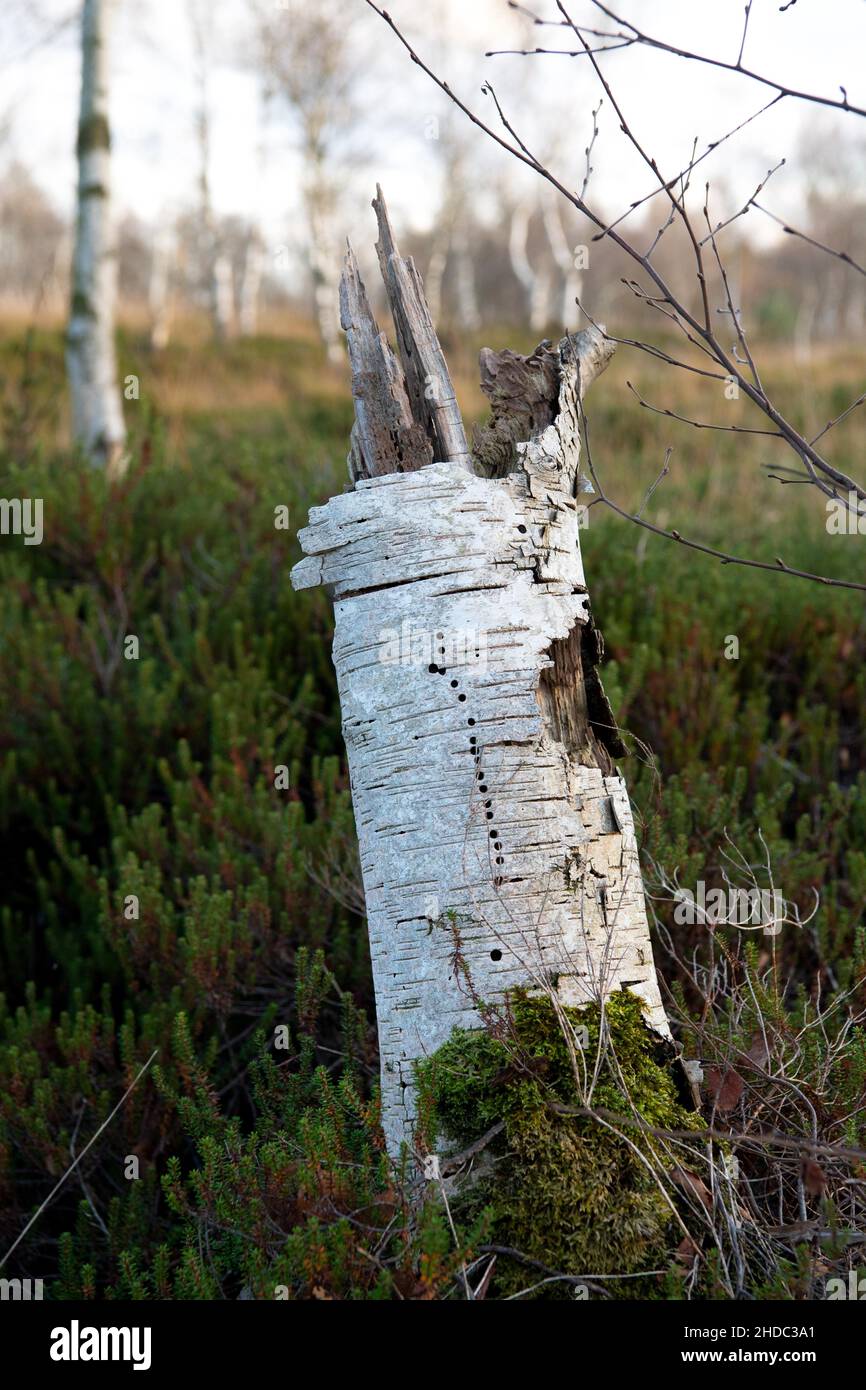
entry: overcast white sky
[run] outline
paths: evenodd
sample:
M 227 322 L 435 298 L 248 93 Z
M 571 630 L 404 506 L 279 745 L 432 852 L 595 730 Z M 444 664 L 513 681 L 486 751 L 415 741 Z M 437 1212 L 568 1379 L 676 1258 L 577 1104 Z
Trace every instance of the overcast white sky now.
M 114 46 L 112 109 L 116 207 L 151 220 L 192 201 L 195 164 L 193 137 L 194 82 L 189 28 L 184 0 L 119 0 Z M 491 102 L 480 94 L 482 80 L 490 78 L 529 143 L 558 146 L 557 165 L 565 180 L 579 187 L 598 84 L 585 59 L 546 57 L 484 59 L 484 49 L 513 46 L 519 22 L 503 0 L 442 0 L 438 12 L 428 0 L 387 0 L 392 15 L 483 114 L 491 115 Z M 13 116 L 10 150 L 28 165 L 64 212 L 72 207 L 74 140 L 79 78 L 77 6 L 68 0 L 43 0 L 36 20 L 33 4 L 6 0 L 0 22 L 0 110 Z M 211 0 L 215 64 L 212 81 L 213 196 L 218 212 L 258 217 L 273 240 L 283 240 L 297 210 L 297 169 L 289 122 L 275 116 L 268 136 L 269 166 L 264 182 L 256 168 L 258 90 L 255 72 L 244 64 L 252 28 L 246 0 Z M 738 77 L 638 48 L 606 56 L 604 68 L 641 141 L 671 174 L 686 161 L 693 139 L 714 140 L 758 108 L 772 93 Z M 445 104 L 363 0 L 341 0 L 362 12 L 375 46 L 375 65 L 368 79 L 375 106 L 367 136 L 368 166 L 358 171 L 366 185 L 379 177 L 400 220 L 426 225 L 436 215 L 439 167 L 424 128 L 430 116 L 443 113 Z M 755 0 L 743 63 L 789 84 L 833 96 L 845 85 L 850 101 L 866 106 L 866 3 L 862 0 L 797 0 L 782 13 L 779 0 Z M 801 135 L 819 124 L 863 139 L 866 123 L 788 100 L 717 152 L 705 167 L 731 199 L 744 200 L 769 166 L 788 158 L 764 199 L 768 206 L 793 217 L 803 194 L 803 177 L 821 172 L 798 160 Z M 743 23 L 744 0 L 612 0 L 613 8 L 666 40 L 736 60 Z M 610 214 L 649 188 L 647 173 L 618 131 L 608 103 L 602 108 L 593 189 Z M 496 181 L 521 178 L 520 171 L 476 134 L 476 149 Z M 570 10 L 580 22 L 605 23 L 588 0 L 573 0 Z M 570 47 L 557 29 L 534 30 L 533 43 Z M 539 13 L 555 15 L 553 0 L 534 0 Z

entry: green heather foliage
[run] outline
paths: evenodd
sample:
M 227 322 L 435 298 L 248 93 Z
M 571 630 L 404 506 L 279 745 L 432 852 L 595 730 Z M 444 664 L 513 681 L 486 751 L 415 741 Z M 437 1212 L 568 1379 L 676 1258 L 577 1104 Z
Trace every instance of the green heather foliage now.
M 502 1223 L 542 1260 L 604 1257 L 570 1208 L 573 1188 L 556 1196 L 576 1219 L 549 1248 L 529 1207 L 503 1214 L 509 1190 L 462 1220 L 457 1247 L 438 1201 L 410 1211 L 403 1185 L 386 1163 L 377 1118 L 377 1060 L 365 923 L 357 905 L 357 856 L 330 648 L 331 604 L 321 591 L 294 595 L 288 576 L 308 507 L 343 486 L 351 406 L 346 393 L 310 394 L 319 362 L 304 343 L 267 341 L 196 350 L 173 346 L 160 366 L 134 340 L 122 342 L 121 369 L 141 375 L 143 400 L 129 405 L 131 470 L 115 490 L 54 442 L 63 358 L 59 334 L 0 344 L 0 496 L 44 498 L 44 544 L 0 537 L 0 830 L 5 864 L 0 893 L 0 1244 L 5 1251 L 155 1052 L 156 1058 L 3 1271 L 47 1280 L 55 1298 L 460 1298 L 460 1268 Z M 636 803 L 648 871 L 719 884 L 726 832 L 752 862 L 763 863 L 762 829 L 780 891 L 807 911 L 815 886 L 823 899 L 812 924 L 751 942 L 754 972 L 774 968 L 761 1005 L 778 1046 L 797 1054 L 798 1085 L 820 1100 L 822 1124 L 850 1143 L 866 1144 L 859 1108 L 866 1083 L 866 1046 L 855 1038 L 844 1061 L 828 1059 L 820 1029 L 795 1046 L 791 1019 L 806 1017 L 819 979 L 824 997 L 845 988 L 865 1006 L 866 764 L 863 747 L 866 626 L 862 597 L 712 564 L 593 510 L 583 541 L 594 606 L 607 641 L 606 687 L 636 749 L 625 768 Z M 440 1118 L 457 1134 L 507 1110 L 521 1165 L 535 1163 L 553 1179 L 563 1160 L 585 1162 L 587 1137 L 572 1121 L 539 1130 L 538 1082 L 479 1101 L 470 1127 L 448 1106 Z M 652 1193 L 642 1193 L 621 1262 L 672 1243 Z M 614 436 L 621 467 L 645 448 L 638 425 L 600 398 L 593 447 Z M 158 409 L 147 383 L 161 372 L 212 398 L 208 407 Z M 655 906 L 681 956 L 706 949 L 706 929 L 676 926 L 669 900 Z M 748 1050 L 759 1019 L 733 1012 L 718 1030 Z M 658 959 L 688 1013 L 693 987 L 660 943 Z M 786 561 L 817 564 L 813 536 L 784 535 Z M 762 1297 L 802 1276 L 796 1261 L 752 1291 Z M 532 1280 L 510 1265 L 496 1272 L 499 1291 Z M 497 1041 L 480 1036 L 468 1048 L 487 1067 Z M 260 407 L 239 408 L 236 385 L 263 395 Z M 704 1019 L 692 1055 L 715 1056 Z M 724 660 L 727 633 L 740 636 L 740 660 Z M 275 507 L 289 505 L 291 530 L 274 529 Z M 842 569 L 856 565 L 857 538 L 844 545 Z M 624 1159 L 608 1154 L 611 1196 Z M 735 534 L 738 498 L 730 492 L 725 515 Z M 125 659 L 126 636 L 138 637 L 139 660 Z M 289 768 L 289 790 L 275 786 L 275 767 Z M 704 460 L 693 455 L 696 504 Z M 729 951 L 741 946 L 736 929 L 723 929 Z M 536 1006 L 524 1000 L 517 1012 L 529 1025 Z

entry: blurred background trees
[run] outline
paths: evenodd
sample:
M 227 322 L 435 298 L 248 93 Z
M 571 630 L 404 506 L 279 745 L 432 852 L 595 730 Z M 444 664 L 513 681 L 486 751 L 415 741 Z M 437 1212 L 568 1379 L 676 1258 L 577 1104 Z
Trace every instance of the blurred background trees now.
M 157 0 L 135 14 L 121 0 L 115 104 L 125 109 L 146 65 L 163 65 L 173 92 L 171 108 L 157 90 L 118 123 L 115 137 L 120 319 L 148 324 L 153 347 L 165 347 L 173 324 L 198 320 L 219 339 L 279 327 L 281 314 L 311 318 L 331 360 L 342 361 L 336 294 L 345 235 L 365 217 L 369 188 L 390 175 L 405 243 L 416 256 L 441 330 L 478 331 L 508 322 L 527 326 L 538 337 L 579 326 L 582 287 L 594 317 L 614 319 L 623 332 L 635 314 L 634 298 L 619 282 L 628 269 L 608 241 L 596 242 L 571 209 L 529 174 L 496 159 L 466 120 L 424 87 L 399 89 L 400 65 L 382 66 L 383 35 L 364 5 L 335 0 L 205 6 L 195 0 L 177 8 L 170 26 Z M 73 114 L 47 117 L 32 138 L 26 93 L 12 84 L 0 114 L 0 312 L 60 318 L 68 298 L 73 206 L 71 181 L 58 182 L 54 172 L 68 155 Z M 866 323 L 866 279 L 755 212 L 731 229 L 729 245 L 753 328 L 766 338 L 790 341 L 803 362 L 818 344 L 861 334 Z M 796 169 L 797 229 L 861 263 L 866 259 L 864 147 L 827 118 L 796 132 L 787 162 Z M 592 123 L 589 82 L 564 108 L 562 89 L 524 61 L 510 88 L 532 112 L 532 130 L 522 132 L 540 154 L 579 189 Z M 45 57 L 72 85 L 77 67 L 75 13 L 47 0 L 16 17 L 13 5 L 0 27 L 0 73 Z M 468 17 L 448 0 L 439 0 L 416 17 L 430 54 L 447 51 L 449 76 L 469 80 L 481 9 L 487 17 L 487 35 L 518 46 L 527 42 L 527 26 L 493 1 Z M 133 183 L 144 152 L 153 152 L 148 176 L 160 193 L 142 208 Z M 630 215 L 629 230 L 652 241 L 660 216 L 651 202 Z M 606 171 L 605 124 L 612 114 L 603 110 L 593 163 Z M 672 233 L 655 258 L 675 262 L 682 250 Z M 737 182 L 734 161 L 722 181 Z

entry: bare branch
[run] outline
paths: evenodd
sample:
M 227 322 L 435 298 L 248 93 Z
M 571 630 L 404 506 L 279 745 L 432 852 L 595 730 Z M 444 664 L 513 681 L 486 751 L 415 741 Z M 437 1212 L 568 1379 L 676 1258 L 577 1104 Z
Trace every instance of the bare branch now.
M 739 69 L 741 65 L 747 36 L 753 0 L 747 0 L 745 8 L 744 26 L 736 65 Z
M 595 469 L 591 453 L 587 420 L 584 412 L 583 421 L 587 466 L 597 494 L 597 502 L 606 506 L 624 519 L 629 520 L 655 534 L 717 559 L 723 564 L 730 564 L 783 574 L 816 582 L 829 586 L 866 592 L 866 584 L 829 577 L 798 569 L 788 565 L 779 557 L 772 563 L 734 555 L 685 537 L 677 529 L 667 529 L 654 524 L 618 505 L 606 494 Z
M 621 18 L 600 0 L 591 0 L 594 6 L 615 23 L 622 25 L 629 31 L 633 42 L 688 60 L 704 64 L 740 75 L 776 91 L 778 96 L 804 101 L 861 116 L 866 116 L 866 109 L 849 103 L 846 89 L 840 85 L 841 99 L 827 97 L 797 89 L 743 66 L 740 60 L 734 63 L 710 56 L 696 53 L 653 37 L 630 22 Z M 610 34 L 609 37 L 626 40 L 629 33 Z
M 541 176 L 644 271 L 660 294 L 650 297 L 632 281 L 630 288 L 666 316 L 722 369 L 722 376 L 734 382 L 752 403 L 760 409 L 797 456 L 812 481 L 822 480 L 821 492 L 834 494 L 838 487 L 866 502 L 866 488 L 815 451 L 814 442 L 807 440 L 766 395 L 743 336 L 727 285 L 726 293 L 744 357 L 735 348 L 729 353 L 721 344 L 713 326 L 701 249 L 682 197 L 674 192 L 678 179 L 665 179 L 657 164 L 637 139 L 601 70 L 581 27 L 572 21 L 562 0 L 556 0 L 563 22 L 576 34 L 621 124 L 624 133 L 652 173 L 690 239 L 701 294 L 703 322 L 696 317 L 648 257 L 600 215 L 582 196 L 567 189 L 551 170 L 542 164 L 514 129 L 492 89 L 488 87 L 506 134 L 502 135 L 483 120 L 420 57 L 390 15 L 372 0 L 365 1 L 389 26 L 412 60 L 478 128 L 507 152 Z M 664 351 L 635 341 L 633 345 L 665 360 Z M 597 0 L 592 1 L 617 23 L 623 22 Z M 758 567 L 795 572 L 781 561 L 777 567 L 762 564 Z M 795 94 L 788 89 L 775 84 L 778 96 Z M 844 582 L 803 575 L 847 587 Z M 740 562 L 734 557 L 719 555 L 727 563 Z M 719 264 L 717 246 L 712 248 Z
M 751 196 L 738 212 L 734 213 L 730 218 L 716 224 L 702 240 L 699 245 L 703 246 L 719 232 L 747 213 L 757 197 L 772 176 L 776 172 L 786 164 L 784 156 L 776 165 L 769 169 Z
M 866 269 L 856 261 L 846 252 L 836 250 L 826 245 L 789 225 L 782 219 L 753 200 L 751 204 L 779 225 L 785 233 L 795 237 L 839 260 L 862 275 L 866 276 Z
M 652 412 L 678 421 L 699 429 L 704 429 L 741 434 L 760 435 L 765 437 L 784 438 L 778 431 L 757 429 L 734 425 L 720 425 L 708 422 L 699 421 L 677 413 L 669 409 L 654 406 L 644 399 L 630 381 L 626 381 L 626 385 L 638 401 L 641 406 Z

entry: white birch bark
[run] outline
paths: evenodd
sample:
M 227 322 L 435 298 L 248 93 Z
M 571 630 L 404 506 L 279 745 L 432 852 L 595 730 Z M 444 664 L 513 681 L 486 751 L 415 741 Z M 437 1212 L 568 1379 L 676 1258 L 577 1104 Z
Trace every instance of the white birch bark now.
M 334 195 L 324 167 L 313 163 L 308 178 L 305 194 L 309 240 L 308 252 L 314 311 L 320 338 L 330 362 L 336 365 L 341 364 L 345 359 L 340 331 L 338 287 L 339 271 L 339 246 L 333 209 Z
M 358 478 L 355 488 L 312 510 L 300 540 L 306 557 L 292 571 L 295 588 L 327 584 L 336 606 L 333 658 L 337 672 L 368 914 L 381 1054 L 383 1122 L 390 1154 L 412 1139 L 414 1102 L 413 1062 L 442 1045 L 455 1026 L 480 1027 L 478 1001 L 495 1002 L 516 986 L 553 989 L 564 1004 L 579 1005 L 627 987 L 643 999 L 649 1024 L 668 1033 L 652 957 L 634 829 L 626 786 L 603 742 L 611 733 L 594 670 L 601 642 L 592 622 L 580 551 L 578 502 L 579 420 L 583 392 L 608 362 L 613 346 L 594 329 L 560 344 L 558 409 L 552 424 L 517 449 L 513 469 L 503 478 L 482 477 L 440 456 L 405 471 Z M 385 365 L 391 410 L 413 398 L 393 389 L 394 364 L 373 323 L 367 339 Z M 361 353 L 362 288 L 352 294 L 354 353 Z M 371 435 L 361 410 L 357 418 L 360 458 Z M 355 390 L 370 405 L 369 382 L 355 375 Z
M 215 335 L 222 342 L 232 335 L 234 323 L 234 288 L 232 266 L 228 255 L 219 251 L 213 258 L 211 280 L 212 286 L 211 297 L 213 322 Z
M 544 225 L 549 244 L 562 279 L 562 294 L 560 312 L 560 321 L 563 329 L 567 332 L 572 330 L 578 319 L 577 300 L 581 294 L 582 277 L 575 264 L 574 253 L 569 244 L 561 219 L 558 199 L 555 204 L 549 199 L 545 199 L 543 210 Z
M 241 336 L 255 336 L 258 329 L 259 301 L 265 258 L 265 252 L 260 233 L 257 228 L 251 228 L 246 242 L 240 292 L 240 300 L 238 321 Z
M 230 336 L 233 325 L 233 302 L 230 264 L 220 249 L 210 185 L 210 149 L 209 58 L 207 36 L 208 16 L 203 12 L 201 0 L 187 0 L 187 8 L 193 39 L 197 101 L 195 127 L 199 166 L 198 177 L 200 231 L 200 247 L 203 264 L 208 311 L 214 338 L 222 342 Z
M 82 77 L 77 147 L 78 169 L 77 214 L 72 270 L 71 310 L 67 334 L 66 360 L 71 399 L 73 436 L 95 465 L 105 467 L 110 474 L 119 475 L 124 469 L 125 428 L 117 372 L 114 336 L 116 299 L 117 261 L 110 202 L 110 131 L 108 113 L 108 49 L 113 0 L 84 0 L 82 15 Z
M 523 288 L 526 299 L 529 326 L 533 332 L 541 332 L 548 325 L 551 291 L 551 278 L 547 271 L 536 271 L 529 258 L 528 243 L 531 215 L 531 209 L 519 204 L 512 213 L 509 232 L 509 255 L 513 272 Z
M 150 318 L 150 345 L 155 350 L 160 351 L 167 347 L 170 338 L 172 317 L 171 288 L 172 266 L 176 256 L 175 235 L 168 216 L 165 212 L 160 217 L 154 236 L 148 291 L 148 303 Z
M 238 325 L 241 336 L 255 336 L 258 330 L 260 296 L 265 264 L 265 245 L 260 228 L 264 189 L 267 183 L 267 129 L 271 97 L 270 89 L 266 86 L 260 93 L 256 150 L 256 178 L 260 205 L 249 227 L 246 239 L 239 297 Z
M 455 282 L 457 306 L 457 321 L 460 328 L 469 333 L 477 332 L 481 325 L 481 313 L 478 298 L 470 235 L 463 215 L 458 214 L 455 221 L 452 239 L 452 247 L 455 263 Z
M 434 239 L 425 277 L 425 290 L 433 324 L 440 325 L 443 315 L 443 291 L 445 274 L 449 257 L 453 258 L 456 308 L 455 318 L 458 327 L 469 333 L 477 332 L 481 325 L 481 314 L 477 290 L 475 270 L 469 232 L 462 220 L 461 207 L 446 210 L 449 219 L 444 223 L 445 231 L 437 233 Z

